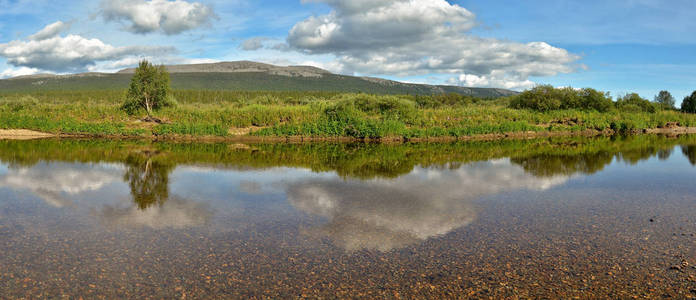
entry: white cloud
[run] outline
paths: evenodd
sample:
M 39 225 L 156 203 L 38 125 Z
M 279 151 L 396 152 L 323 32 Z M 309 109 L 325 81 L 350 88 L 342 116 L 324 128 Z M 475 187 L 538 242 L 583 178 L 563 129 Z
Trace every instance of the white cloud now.
M 521 78 L 520 76 L 510 76 L 502 72 L 494 71 L 489 75 L 485 75 L 479 76 L 471 74 L 462 74 L 457 77 L 450 78 L 447 82 L 448 84 L 467 87 L 489 87 L 502 88 L 514 90 L 519 90 L 528 89 L 534 87 L 536 83 L 528 79 Z
M 136 67 L 140 61 L 145 60 L 157 65 L 162 64 L 167 65 L 190 64 L 215 63 L 220 61 L 212 59 L 206 59 L 186 58 L 175 56 L 154 56 L 144 55 L 146 56 L 128 57 L 114 61 L 101 62 L 87 68 L 88 72 L 96 72 L 113 73 L 128 68 Z
M 482 86 L 505 87 L 529 87 L 528 78 L 534 76 L 549 76 L 576 71 L 575 62 L 581 57 L 543 42 L 521 43 L 472 36 L 469 31 L 476 26 L 475 15 L 464 8 L 443 0 L 383 0 L 369 1 L 311 0 L 328 4 L 333 9 L 329 14 L 311 17 L 296 24 L 290 31 L 286 41 L 290 47 L 308 54 L 334 54 L 345 73 L 397 75 L 402 76 L 432 74 L 464 74 L 463 83 Z
M 247 51 L 253 51 L 258 50 L 264 47 L 264 43 L 270 40 L 269 38 L 261 37 L 256 37 L 244 40 L 240 46 L 241 49 Z
M 69 29 L 71 25 L 70 23 L 65 23 L 61 21 L 56 22 L 48 25 L 37 33 L 32 35 L 27 38 L 29 39 L 38 41 L 47 39 L 55 37 L 61 33 Z
M 136 33 L 142 34 L 160 31 L 168 35 L 172 35 L 177 34 L 209 24 L 212 19 L 217 17 L 211 7 L 198 2 L 190 2 L 179 0 L 170 1 L 166 0 L 152 0 L 148 1 L 138 0 L 104 0 L 101 5 L 103 18 L 108 21 L 123 21 L 127 23 L 127 30 Z
M 20 76 L 33 75 L 41 72 L 40 71 L 40 70 L 33 68 L 21 67 L 19 68 L 10 68 L 3 70 L 5 71 L 0 72 L 0 79 L 16 77 Z
M 138 57 L 144 55 L 161 55 L 175 51 L 172 47 L 143 46 L 116 47 L 105 43 L 98 39 L 90 39 L 77 35 L 57 36 L 55 23 L 48 26 L 32 37 L 41 39 L 16 40 L 0 45 L 0 57 L 4 57 L 10 65 L 56 72 L 71 72 L 84 71 L 98 62 L 119 60 L 129 57 Z

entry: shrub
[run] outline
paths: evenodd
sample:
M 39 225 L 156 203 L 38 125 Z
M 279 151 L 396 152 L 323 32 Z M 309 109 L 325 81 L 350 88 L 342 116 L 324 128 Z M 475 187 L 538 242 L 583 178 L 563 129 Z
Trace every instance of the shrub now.
M 557 110 L 560 109 L 561 105 L 559 94 L 555 88 L 549 85 L 544 85 L 542 86 L 538 86 L 530 90 L 528 90 L 518 95 L 511 100 L 510 107 L 520 109 L 524 109 L 526 108 L 541 111 Z
M 382 119 L 389 120 L 398 120 L 412 125 L 416 121 L 418 114 L 418 110 L 414 101 L 404 98 L 393 96 L 378 96 L 372 95 L 360 94 L 358 95 L 347 95 L 341 98 L 336 103 L 325 110 L 325 114 L 334 117 L 338 117 L 339 113 L 343 118 L 349 115 L 354 117 L 359 115 L 363 117 L 366 115 L 379 115 Z
M 656 112 L 656 108 L 654 104 L 648 100 L 641 97 L 635 93 L 631 93 L 617 99 L 615 106 L 620 110 L 626 112 L 643 112 L 654 113 Z
M 580 107 L 574 107 L 577 108 L 589 110 L 595 110 L 601 112 L 605 112 L 611 109 L 612 105 L 612 101 L 608 93 L 603 92 L 590 88 L 584 88 L 579 91 L 580 96 L 582 100 Z
M 590 88 L 578 89 L 568 88 L 555 88 L 549 85 L 543 85 L 524 92 L 512 98 L 509 105 L 510 107 L 520 109 L 531 109 L 539 111 L 546 111 L 564 109 L 569 109 L 592 110 L 603 112 L 607 111 L 611 108 L 612 103 L 608 93 L 601 92 Z

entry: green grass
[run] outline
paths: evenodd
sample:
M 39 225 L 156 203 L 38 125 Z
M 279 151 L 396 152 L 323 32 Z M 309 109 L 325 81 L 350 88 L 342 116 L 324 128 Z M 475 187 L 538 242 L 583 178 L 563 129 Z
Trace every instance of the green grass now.
M 616 108 L 603 112 L 576 109 L 540 111 L 510 108 L 506 99 L 484 100 L 461 96 L 443 97 L 352 94 L 341 94 L 326 92 L 250 92 L 174 90 L 178 105 L 158 111 L 155 116 L 165 121 L 165 125 L 139 122 L 143 116 L 130 116 L 119 109 L 124 95 L 124 91 L 64 91 L 21 93 L 0 93 L 0 129 L 27 129 L 53 133 L 101 135 L 144 136 L 211 136 L 228 137 L 236 129 L 255 128 L 252 134 L 258 136 L 351 137 L 360 138 L 382 138 L 387 137 L 408 138 L 453 137 L 521 132 L 557 131 L 608 130 L 627 132 L 663 126 L 669 122 L 676 122 L 684 126 L 696 126 L 696 115 L 670 111 L 660 111 L 653 113 L 620 110 Z

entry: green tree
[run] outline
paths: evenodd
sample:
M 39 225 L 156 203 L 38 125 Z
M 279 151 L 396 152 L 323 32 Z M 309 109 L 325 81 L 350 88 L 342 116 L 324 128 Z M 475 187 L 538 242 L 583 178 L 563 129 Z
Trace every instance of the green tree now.
M 695 91 L 689 96 L 685 97 L 683 101 L 681 106 L 681 110 L 684 112 L 691 113 L 696 113 L 696 91 Z
M 664 90 L 659 92 L 659 94 L 655 96 L 654 101 L 656 103 L 660 106 L 661 109 L 665 109 L 670 110 L 675 109 L 675 100 L 673 96 L 667 91 Z
M 133 115 L 142 109 L 146 110 L 148 117 L 152 117 L 152 112 L 166 106 L 172 106 L 174 102 L 170 95 L 170 77 L 164 66 L 155 66 L 146 60 L 140 62 L 139 67 L 136 68 L 134 76 L 132 77 L 129 89 L 127 93 L 126 100 L 122 108 L 129 114 Z

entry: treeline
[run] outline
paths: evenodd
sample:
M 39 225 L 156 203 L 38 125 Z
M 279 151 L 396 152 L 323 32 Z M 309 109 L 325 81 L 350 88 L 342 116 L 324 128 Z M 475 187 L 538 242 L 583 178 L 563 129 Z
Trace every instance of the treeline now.
M 608 92 L 604 92 L 589 88 L 575 89 L 570 87 L 558 88 L 548 85 L 541 85 L 509 98 L 509 107 L 517 109 L 530 109 L 543 112 L 558 110 L 568 110 L 572 109 L 603 112 L 614 110 L 625 112 L 640 113 L 654 113 L 661 110 L 677 110 L 674 97 L 667 91 L 662 91 L 651 101 L 642 97 L 635 93 L 620 96 L 614 101 Z M 683 100 L 681 109 L 683 112 L 696 113 L 696 90 L 692 95 L 688 96 Z

